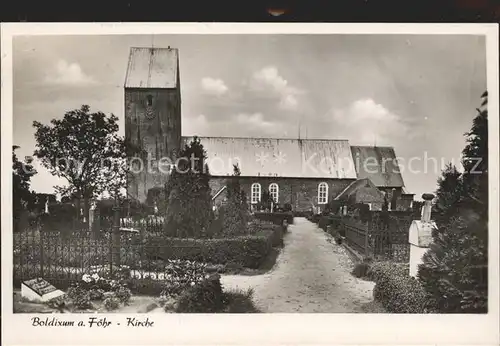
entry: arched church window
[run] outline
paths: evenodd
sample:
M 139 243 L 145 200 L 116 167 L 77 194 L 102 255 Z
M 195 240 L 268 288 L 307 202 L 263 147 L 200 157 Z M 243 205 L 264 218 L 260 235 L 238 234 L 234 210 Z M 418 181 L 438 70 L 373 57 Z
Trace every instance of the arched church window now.
M 321 182 L 318 186 L 318 204 L 327 204 L 328 202 L 328 184 L 325 182 Z
M 253 204 L 257 204 L 261 199 L 261 185 L 258 183 L 253 183 L 251 187 L 251 203 Z
M 279 188 L 278 184 L 274 183 L 271 183 L 269 186 L 269 192 L 274 202 L 274 203 L 278 203 L 279 199 Z

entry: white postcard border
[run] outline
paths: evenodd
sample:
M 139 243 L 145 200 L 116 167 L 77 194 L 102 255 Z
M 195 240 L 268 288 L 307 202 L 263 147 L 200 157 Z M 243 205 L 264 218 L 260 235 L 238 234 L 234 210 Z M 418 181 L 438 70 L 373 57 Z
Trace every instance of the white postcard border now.
M 493 345 L 499 342 L 498 262 L 499 226 L 498 220 L 499 154 L 498 119 L 499 112 L 498 63 L 498 24 L 315 24 L 298 23 L 294 24 L 234 23 L 113 23 L 93 24 L 61 23 L 41 24 L 16 23 L 2 25 L 1 57 L 2 143 L 2 313 L 2 345 L 17 345 L 70 344 L 74 345 L 177 344 L 400 344 L 462 344 Z M 489 313 L 485 315 L 421 315 L 369 314 L 256 314 L 238 315 L 216 314 L 211 315 L 161 314 L 149 315 L 156 325 L 152 328 L 132 328 L 118 327 L 98 328 L 58 327 L 31 327 L 30 319 L 35 315 L 12 313 L 12 230 L 11 189 L 12 103 L 12 37 L 18 35 L 98 35 L 153 34 L 380 34 L 459 34 L 487 36 L 487 81 L 489 96 L 489 165 L 490 180 Z M 94 315 L 84 314 L 59 314 L 55 315 L 36 315 L 40 317 L 55 317 L 60 319 L 85 320 Z M 125 319 L 124 314 L 98 314 L 112 321 Z

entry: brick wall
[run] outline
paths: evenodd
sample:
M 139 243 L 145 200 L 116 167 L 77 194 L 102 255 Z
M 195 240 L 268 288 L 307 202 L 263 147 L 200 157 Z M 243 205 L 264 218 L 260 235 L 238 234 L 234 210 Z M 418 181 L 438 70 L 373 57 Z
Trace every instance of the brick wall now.
M 160 160 L 164 164 L 174 160 L 173 153 L 180 148 L 181 140 L 181 121 L 179 89 L 125 89 L 125 137 L 134 145 L 144 150 L 147 154 L 142 155 L 143 170 L 139 166 L 134 168 L 135 172 L 129 175 L 128 188 L 128 195 L 142 202 L 146 201 L 148 190 L 155 187 L 162 187 L 168 179 L 168 167 L 158 168 Z M 150 96 L 152 101 L 152 116 L 147 116 L 146 104 Z M 147 161 L 148 155 L 151 161 Z
M 318 187 L 319 183 L 324 182 L 328 183 L 328 200 L 330 201 L 334 198 L 354 180 L 350 179 L 327 179 L 305 178 L 287 178 L 265 177 L 240 177 L 240 183 L 247 196 L 249 201 L 251 197 L 251 185 L 254 183 L 261 183 L 261 192 L 267 191 L 271 183 L 277 183 L 279 187 L 279 192 L 278 203 L 282 205 L 287 203 L 291 204 L 294 210 L 310 210 L 310 208 L 317 205 Z M 210 183 L 212 194 L 213 197 L 226 183 L 227 179 L 232 179 L 229 177 L 212 177 Z M 224 197 L 224 192 L 216 200 L 217 205 Z

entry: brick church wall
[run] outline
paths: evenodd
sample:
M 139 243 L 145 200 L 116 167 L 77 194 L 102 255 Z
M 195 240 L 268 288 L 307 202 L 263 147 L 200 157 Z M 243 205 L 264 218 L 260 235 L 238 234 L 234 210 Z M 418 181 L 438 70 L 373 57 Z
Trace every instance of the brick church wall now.
M 242 188 L 245 192 L 249 201 L 251 196 L 251 185 L 254 183 L 261 183 L 261 193 L 268 190 L 270 183 L 277 183 L 279 187 L 279 193 L 278 202 L 281 206 L 287 203 L 291 204 L 294 210 L 301 210 L 305 211 L 317 206 L 318 187 L 319 183 L 324 182 L 328 183 L 328 202 L 334 198 L 354 180 L 350 179 L 328 179 L 306 178 L 287 178 L 265 177 L 240 177 L 240 183 Z M 226 185 L 226 180 L 232 178 L 226 177 L 212 177 L 210 181 L 211 191 L 213 196 L 222 188 Z M 225 195 L 223 192 L 216 200 L 216 204 L 220 204 Z

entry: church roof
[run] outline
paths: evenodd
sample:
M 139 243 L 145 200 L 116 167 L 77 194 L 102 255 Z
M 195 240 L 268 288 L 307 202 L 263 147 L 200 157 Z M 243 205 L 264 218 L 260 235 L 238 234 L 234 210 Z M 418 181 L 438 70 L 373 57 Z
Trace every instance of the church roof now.
M 396 158 L 394 148 L 390 147 L 356 146 L 351 146 L 352 155 L 355 165 L 358 179 L 369 178 L 376 187 L 403 187 L 404 183 L 400 172 L 400 168 Z
M 207 163 L 211 174 L 215 176 L 227 176 L 233 174 L 233 164 L 238 163 L 242 176 L 264 176 L 310 178 L 324 178 L 353 179 L 357 178 L 350 147 L 347 140 L 282 139 L 274 138 L 211 137 L 198 137 L 207 152 L 208 159 Z M 184 144 L 188 144 L 194 137 L 183 137 Z
M 178 50 L 174 48 L 154 48 L 132 47 L 130 51 L 126 76 L 125 81 L 125 88 L 176 88 L 178 79 Z

